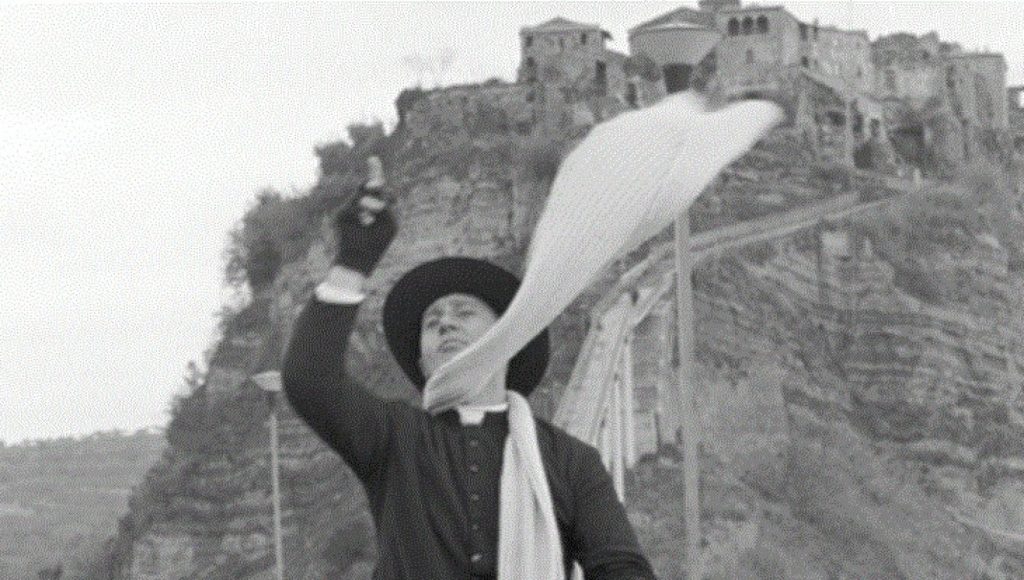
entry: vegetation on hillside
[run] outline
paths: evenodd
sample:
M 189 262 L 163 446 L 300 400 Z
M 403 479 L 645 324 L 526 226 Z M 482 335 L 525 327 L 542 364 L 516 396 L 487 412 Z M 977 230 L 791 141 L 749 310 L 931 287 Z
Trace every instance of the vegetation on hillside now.
M 115 431 L 101 432 L 85 437 L 34 441 L 18 445 L 0 445 L 0 578 L 35 578 L 38 570 L 60 566 L 67 578 L 83 576 L 116 523 L 116 518 L 128 508 L 128 497 L 133 487 L 141 481 L 146 470 L 156 462 L 164 446 L 164 436 L 141 430 L 131 434 Z
M 961 257 L 979 246 L 978 236 L 992 235 L 1008 253 L 1010 271 L 1024 270 L 1024 218 L 1018 197 L 1012 186 L 1007 170 L 991 163 L 980 162 L 960 171 L 958 178 L 952 182 L 931 185 L 905 196 L 881 212 L 856 220 L 853 224 L 855 232 L 870 238 L 878 254 L 894 266 L 897 286 L 912 295 L 927 302 L 938 304 L 963 303 L 972 272 L 969 261 L 959 268 L 941 272 L 936 271 L 935 262 L 942 255 Z

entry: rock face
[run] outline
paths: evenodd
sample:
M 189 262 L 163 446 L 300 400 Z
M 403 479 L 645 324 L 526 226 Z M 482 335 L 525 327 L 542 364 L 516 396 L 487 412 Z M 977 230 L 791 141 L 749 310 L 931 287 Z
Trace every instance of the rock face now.
M 765 253 L 755 260 L 724 258 L 701 266 L 694 279 L 705 433 L 706 532 L 715 569 L 724 578 L 744 569 L 759 577 L 965 577 L 994 561 L 991 553 L 978 554 L 943 508 L 1000 510 L 1024 470 L 1019 396 L 1022 327 L 1005 251 L 984 238 L 946 260 L 944 267 L 970 272 L 970 300 L 960 309 L 932 307 L 897 291 L 892 268 L 862 240 L 838 230 L 819 234 L 814 243 Z M 323 214 L 345 197 L 337 184 L 357 184 L 361 177 L 354 168 L 322 176 L 321 186 L 291 206 L 309 212 L 295 237 L 306 241 L 242 310 L 232 315 L 204 385 L 178 405 L 167 434 L 171 450 L 137 491 L 97 578 L 272 578 L 273 557 L 266 401 L 246 377 L 277 364 L 292 322 L 329 265 L 330 252 L 315 235 Z M 517 272 L 564 144 L 540 141 L 520 131 L 529 120 L 526 89 L 494 86 L 476 91 L 453 88 L 407 103 L 401 129 L 387 140 L 385 158 L 400 234 L 370 280 L 350 348 L 349 372 L 380 396 L 415 401 L 415 392 L 387 356 L 378 317 L 385 291 L 413 265 L 443 255 L 484 256 Z M 285 406 L 280 409 L 284 550 L 288 578 L 369 578 L 376 555 L 365 497 L 352 473 Z M 774 194 L 764 212 L 834 195 L 861 194 L 871 185 L 845 174 L 816 175 L 797 161 L 759 151 L 742 160 L 698 202 L 695 232 L 752 216 L 749 191 Z M 627 494 L 630 516 L 661 577 L 681 577 L 680 478 L 671 463 L 647 447 Z M 589 309 L 623 270 L 610 269 L 553 325 L 551 371 L 531 400 L 538 415 L 549 418 L 586 334 Z M 662 354 L 670 313 L 664 312 L 637 335 L 637 409 L 653 411 L 656 378 L 670 362 Z M 357 146 L 343 155 L 355 158 L 374 150 Z M 981 559 L 973 568 L 961 563 L 968 554 Z M 334 167 L 360 167 L 346 156 Z M 1024 570 L 1009 559 L 1003 570 Z

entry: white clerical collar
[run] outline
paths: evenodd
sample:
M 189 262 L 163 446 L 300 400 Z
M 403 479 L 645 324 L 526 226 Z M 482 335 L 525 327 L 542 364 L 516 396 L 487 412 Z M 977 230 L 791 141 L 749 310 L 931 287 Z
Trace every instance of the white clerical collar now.
M 494 413 L 507 411 L 508 403 L 500 403 L 492 405 L 468 405 L 456 407 L 462 425 L 478 425 L 482 424 L 485 414 L 489 412 Z

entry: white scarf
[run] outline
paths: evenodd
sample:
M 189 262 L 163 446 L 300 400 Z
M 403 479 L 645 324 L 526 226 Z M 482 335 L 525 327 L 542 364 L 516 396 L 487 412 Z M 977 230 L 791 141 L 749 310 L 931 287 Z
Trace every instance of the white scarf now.
M 780 107 L 764 101 L 737 102 L 717 111 L 707 111 L 703 100 L 689 93 L 667 97 L 654 106 L 620 115 L 595 127 L 562 163 L 532 238 L 522 284 L 508 309 L 480 339 L 437 370 L 425 385 L 424 408 L 433 413 L 478 401 L 490 378 L 543 329 L 547 327 L 608 263 L 658 233 L 681 214 L 725 166 L 745 152 L 783 117 Z M 533 419 L 525 399 L 510 390 L 509 427 L 501 478 L 498 569 L 500 580 L 563 580 L 562 553 L 549 489 L 540 458 Z
M 565 578 L 560 536 L 554 512 L 553 502 L 540 453 L 532 411 L 525 397 L 514 391 L 507 391 L 509 433 L 505 441 L 500 484 L 498 556 L 498 580 L 542 579 L 561 580 Z M 460 418 L 473 401 L 467 400 L 456 405 L 425 407 L 429 412 L 436 414 L 453 407 L 460 410 Z

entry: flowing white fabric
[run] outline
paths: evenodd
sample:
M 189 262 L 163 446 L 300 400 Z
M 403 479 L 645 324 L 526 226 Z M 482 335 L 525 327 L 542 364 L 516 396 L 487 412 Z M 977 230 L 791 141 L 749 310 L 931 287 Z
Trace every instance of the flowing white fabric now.
M 509 436 L 506 438 L 500 484 L 499 531 L 498 548 L 498 580 L 537 579 L 563 580 L 565 576 L 560 537 L 554 512 L 553 502 L 540 454 L 533 415 L 526 399 L 517 392 L 508 391 Z
M 710 112 L 701 98 L 685 92 L 664 99 L 654 106 L 625 113 L 598 125 L 563 162 L 552 185 L 548 201 L 532 237 L 522 283 L 514 299 L 498 321 L 479 340 L 437 370 L 424 388 L 424 406 L 429 410 L 443 410 L 476 400 L 491 376 L 562 312 L 607 264 L 662 230 L 684 211 L 723 168 L 746 151 L 783 117 L 779 106 L 763 101 L 742 101 Z
M 653 107 L 626 113 L 597 126 L 562 163 L 532 239 L 522 284 L 509 307 L 485 335 L 431 375 L 424 389 L 424 408 L 433 413 L 477 402 L 484 388 L 530 340 L 551 323 L 609 262 L 662 230 L 685 209 L 726 165 L 743 153 L 783 117 L 780 109 L 771 103 L 755 101 L 737 103 L 717 111 L 707 111 L 703 100 L 687 93 L 666 98 Z M 549 488 L 540 456 L 533 418 L 525 398 L 509 390 L 509 435 L 505 444 L 500 491 L 498 580 L 564 580 L 561 546 Z

